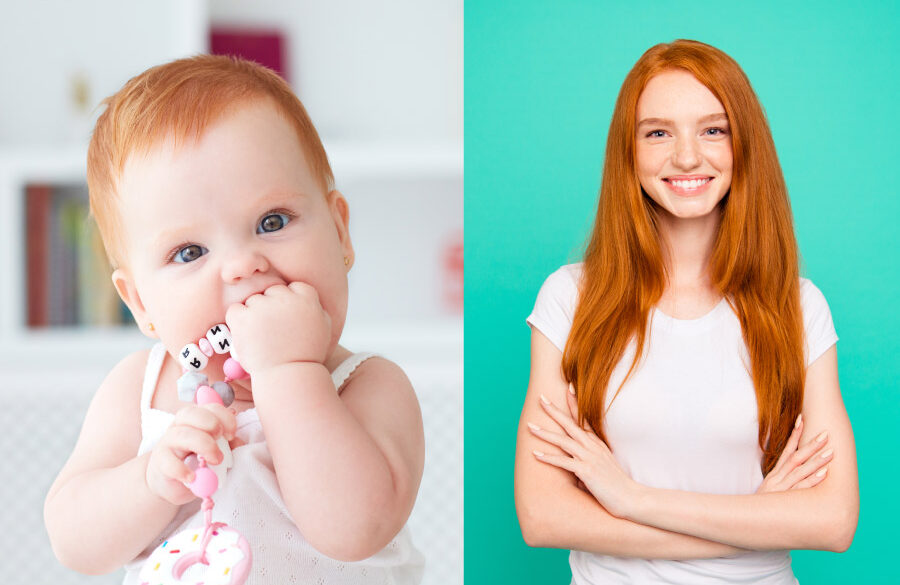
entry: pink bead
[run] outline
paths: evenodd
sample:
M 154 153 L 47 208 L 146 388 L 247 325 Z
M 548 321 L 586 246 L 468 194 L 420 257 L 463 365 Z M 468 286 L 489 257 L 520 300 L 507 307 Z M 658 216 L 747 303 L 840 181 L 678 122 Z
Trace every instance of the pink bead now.
M 194 481 L 190 482 L 187 486 L 197 497 L 206 498 L 211 496 L 216 490 L 218 486 L 218 480 L 215 472 L 207 467 L 200 467 L 195 472 L 195 476 Z
M 198 387 L 195 400 L 198 405 L 210 404 L 214 403 L 222 405 L 224 404 L 220 396 L 216 393 L 214 389 L 203 384 L 202 386 Z
M 197 344 L 202 353 L 209 357 L 213 355 L 214 351 L 213 347 L 208 340 L 204 337 L 199 340 Z
M 238 380 L 248 378 L 249 374 L 245 371 L 238 361 L 233 358 L 229 357 L 225 362 L 223 366 L 223 371 L 228 378 L 232 380 Z

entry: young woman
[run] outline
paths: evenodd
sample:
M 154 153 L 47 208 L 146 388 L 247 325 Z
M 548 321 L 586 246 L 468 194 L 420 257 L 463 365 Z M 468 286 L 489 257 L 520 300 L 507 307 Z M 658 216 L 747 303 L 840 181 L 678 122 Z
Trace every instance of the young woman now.
M 765 115 L 745 74 L 734 60 L 716 48 L 696 41 L 680 40 L 648 49 L 625 79 L 610 126 L 596 222 L 582 263 L 562 267 L 545 281 L 528 322 L 532 327 L 531 377 L 519 429 L 516 462 L 516 504 L 523 535 L 528 545 L 571 549 L 573 583 L 796 583 L 787 549 L 847 550 L 852 540 L 858 519 L 858 484 L 853 434 L 839 391 L 834 327 L 826 300 L 812 282 L 800 276 L 789 198 Z

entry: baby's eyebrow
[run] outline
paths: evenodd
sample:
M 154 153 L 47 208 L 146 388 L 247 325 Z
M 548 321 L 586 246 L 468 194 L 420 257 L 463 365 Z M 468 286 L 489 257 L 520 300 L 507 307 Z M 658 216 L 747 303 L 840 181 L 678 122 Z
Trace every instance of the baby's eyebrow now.
M 192 226 L 186 225 L 171 229 L 162 231 L 153 239 L 152 244 L 154 247 L 167 245 L 171 242 L 178 240 L 179 241 L 185 239 L 186 235 L 190 230 Z
M 672 120 L 661 118 L 653 117 L 651 118 L 645 118 L 638 123 L 638 127 L 645 125 L 670 125 L 674 124 Z M 698 121 L 700 123 L 717 120 L 723 120 L 727 122 L 728 118 L 726 113 L 722 112 L 723 113 L 713 113 L 700 118 Z

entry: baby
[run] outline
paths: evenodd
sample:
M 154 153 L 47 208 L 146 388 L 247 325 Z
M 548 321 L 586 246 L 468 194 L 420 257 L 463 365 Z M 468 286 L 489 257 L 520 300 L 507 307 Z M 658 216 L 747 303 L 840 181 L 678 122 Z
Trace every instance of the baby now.
M 423 563 L 405 528 L 423 472 L 424 442 L 420 409 L 411 384 L 398 366 L 383 358 L 351 352 L 339 344 L 348 305 L 347 274 L 354 262 L 347 201 L 333 186 L 333 176 L 319 137 L 299 100 L 280 77 L 259 65 L 228 57 L 200 56 L 155 67 L 135 77 L 107 101 L 90 143 L 87 167 L 91 206 L 113 267 L 113 283 L 144 334 L 159 341 L 152 349 L 130 354 L 115 366 L 95 394 L 74 451 L 49 490 L 45 504 L 45 522 L 55 554 L 63 564 L 83 573 L 100 574 L 126 565 L 126 583 L 135 583 L 143 560 L 171 534 L 204 524 L 199 499 L 184 485 L 196 475 L 184 461 L 192 452 L 214 465 L 227 456 L 216 444 L 222 437 L 231 444 L 231 467 L 215 495 L 214 516 L 244 534 L 252 550 L 253 564 L 247 583 L 416 583 Z M 250 377 L 232 381 L 234 403 L 198 406 L 179 399 L 180 350 L 218 324 L 226 324 L 232 335 L 233 353 Z M 212 354 L 203 373 L 213 382 L 221 379 L 226 354 Z

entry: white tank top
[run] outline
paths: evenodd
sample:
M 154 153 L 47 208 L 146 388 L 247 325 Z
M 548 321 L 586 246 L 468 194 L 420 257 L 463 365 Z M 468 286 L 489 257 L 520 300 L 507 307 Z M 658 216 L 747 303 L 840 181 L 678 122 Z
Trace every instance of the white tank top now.
M 271 456 L 268 450 L 256 409 L 252 408 L 237 414 L 236 437 L 247 443 L 232 450 L 233 467 L 228 470 L 226 480 L 214 496 L 213 520 L 226 523 L 244 535 L 252 548 L 253 566 L 245 584 L 312 584 L 317 585 L 418 584 L 421 580 L 425 559 L 412 543 L 408 527 L 404 527 L 386 547 L 371 557 L 357 562 L 344 562 L 332 559 L 319 552 L 306 541 L 292 520 L 280 493 Z M 143 384 L 141 400 L 142 440 L 137 455 L 150 451 L 175 418 L 171 413 L 150 407 L 166 352 L 163 344 L 156 344 L 150 351 Z M 143 562 L 155 548 L 169 536 L 190 527 L 203 527 L 199 499 L 181 507 L 173 520 L 135 560 L 126 565 L 125 585 L 140 585 L 138 577 Z M 358 353 L 352 355 L 338 366 L 331 375 L 338 393 L 355 368 L 375 354 Z

